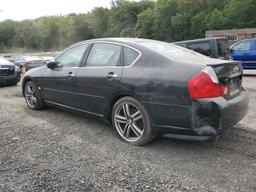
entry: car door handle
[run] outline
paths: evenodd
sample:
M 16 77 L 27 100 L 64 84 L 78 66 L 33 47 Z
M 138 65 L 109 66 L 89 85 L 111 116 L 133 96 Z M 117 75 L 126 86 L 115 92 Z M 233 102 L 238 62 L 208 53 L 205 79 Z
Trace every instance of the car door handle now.
M 109 72 L 106 76 L 107 80 L 108 79 L 118 78 L 118 75 L 113 72 Z
M 71 78 L 69 77 L 74 77 L 75 74 L 73 72 L 69 72 L 67 76 L 67 77 Z

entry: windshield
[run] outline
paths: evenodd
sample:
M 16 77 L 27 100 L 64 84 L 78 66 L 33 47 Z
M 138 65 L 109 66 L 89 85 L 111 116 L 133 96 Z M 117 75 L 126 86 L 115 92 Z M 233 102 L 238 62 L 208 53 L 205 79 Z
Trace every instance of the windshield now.
M 168 43 L 157 41 L 142 41 L 138 43 L 143 46 L 159 53 L 166 56 L 167 57 L 172 60 L 176 60 L 176 61 L 184 59 L 184 58 L 193 60 L 196 59 L 206 59 L 207 57 L 205 56 L 188 49 L 175 45 Z

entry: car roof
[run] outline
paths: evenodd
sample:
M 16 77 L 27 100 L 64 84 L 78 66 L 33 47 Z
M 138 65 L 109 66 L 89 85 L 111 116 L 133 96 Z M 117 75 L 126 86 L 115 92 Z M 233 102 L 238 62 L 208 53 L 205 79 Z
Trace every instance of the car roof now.
M 242 42 L 249 41 L 253 41 L 251 40 L 256 41 L 256 38 L 251 38 L 249 39 L 245 39 L 237 42 L 232 45 L 231 48 L 232 48 L 238 44 Z
M 157 42 L 157 40 L 148 39 L 138 38 L 126 38 L 118 37 L 114 37 L 112 38 L 100 38 L 87 40 L 76 43 L 77 44 L 79 44 L 89 42 L 109 42 L 125 44 L 130 45 L 135 45 L 133 46 L 140 45 L 137 43 L 142 42 Z

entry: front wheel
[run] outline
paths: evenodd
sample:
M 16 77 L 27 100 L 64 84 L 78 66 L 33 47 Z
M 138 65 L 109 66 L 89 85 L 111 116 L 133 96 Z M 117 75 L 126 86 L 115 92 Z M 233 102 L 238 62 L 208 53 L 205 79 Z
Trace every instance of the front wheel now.
M 116 102 L 113 108 L 112 115 L 112 121 L 114 129 L 117 133 L 120 138 L 126 142 L 134 145 L 138 145 L 140 146 L 145 145 L 152 141 L 154 138 L 153 130 L 152 128 L 150 119 L 148 114 L 144 106 L 137 100 L 131 97 L 125 97 L 123 98 L 122 98 Z
M 25 84 L 25 88 L 24 92 L 25 94 L 25 98 L 27 105 L 30 109 L 37 110 L 39 110 L 43 108 L 44 106 L 44 104 L 40 96 L 40 92 L 39 92 L 38 88 L 34 82 L 30 81 Z

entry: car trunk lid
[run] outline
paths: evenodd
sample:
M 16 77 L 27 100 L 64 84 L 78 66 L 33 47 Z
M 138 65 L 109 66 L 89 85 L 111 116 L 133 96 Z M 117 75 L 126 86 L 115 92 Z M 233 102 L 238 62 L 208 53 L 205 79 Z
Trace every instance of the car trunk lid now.
M 227 93 L 226 98 L 229 99 L 230 99 L 236 96 L 241 92 L 242 88 L 243 69 L 241 63 L 231 61 L 233 62 L 228 62 L 217 64 L 210 64 L 207 66 L 211 66 L 214 70 L 218 78 L 219 82 L 227 87 Z

